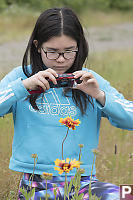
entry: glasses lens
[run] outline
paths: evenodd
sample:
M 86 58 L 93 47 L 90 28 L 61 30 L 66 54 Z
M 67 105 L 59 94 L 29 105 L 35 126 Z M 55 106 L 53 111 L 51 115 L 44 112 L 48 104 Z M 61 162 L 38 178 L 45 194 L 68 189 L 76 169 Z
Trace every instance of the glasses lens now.
M 67 59 L 71 59 L 75 57 L 76 53 L 77 52 L 64 52 L 64 57 Z
M 47 58 L 50 59 L 57 59 L 59 55 L 58 53 L 54 52 L 47 52 Z
M 76 53 L 76 51 L 70 51 L 62 53 L 61 53 L 64 57 L 66 59 L 71 59 L 75 57 Z M 58 59 L 60 55 L 60 53 L 54 52 L 47 52 L 47 58 L 50 59 Z

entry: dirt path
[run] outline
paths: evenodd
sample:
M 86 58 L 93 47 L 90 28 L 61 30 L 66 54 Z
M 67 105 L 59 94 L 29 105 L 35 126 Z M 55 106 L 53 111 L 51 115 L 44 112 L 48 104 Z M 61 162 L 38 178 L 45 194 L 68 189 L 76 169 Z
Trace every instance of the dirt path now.
M 110 50 L 117 49 L 132 49 L 133 51 L 133 23 L 124 23 L 126 24 L 115 25 L 103 27 L 93 27 L 88 29 L 86 33 L 88 40 L 90 48 L 90 53 L 92 53 Z M 0 71 L 8 71 L 12 69 L 12 68 L 16 66 L 21 65 L 22 59 L 27 43 L 28 40 L 29 39 L 25 38 L 21 41 L 17 41 L 19 42 L 14 41 L 10 42 L 0 45 Z

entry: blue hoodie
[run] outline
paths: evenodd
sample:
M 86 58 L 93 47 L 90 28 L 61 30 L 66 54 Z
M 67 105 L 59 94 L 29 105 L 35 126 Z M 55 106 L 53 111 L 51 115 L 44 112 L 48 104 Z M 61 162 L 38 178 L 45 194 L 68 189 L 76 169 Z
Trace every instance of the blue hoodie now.
M 9 168 L 16 171 L 28 173 L 33 173 L 34 160 L 30 157 L 33 153 L 38 155 L 38 160 L 35 169 L 35 174 L 41 174 L 44 172 L 53 173 L 54 176 L 58 175 L 58 172 L 54 170 L 54 162 L 57 158 L 62 159 L 62 142 L 66 134 L 67 128 L 59 123 L 60 118 L 64 118 L 70 115 L 74 120 L 79 119 L 81 122 L 80 126 L 76 127 L 76 130 L 69 130 L 68 136 L 64 144 L 64 159 L 69 158 L 78 160 L 79 156 L 79 144 L 83 144 L 84 146 L 82 150 L 82 163 L 81 168 L 85 168 L 85 176 L 89 176 L 91 173 L 94 155 L 92 150 L 97 148 L 99 140 L 99 131 L 101 118 L 106 117 L 113 126 L 124 129 L 133 130 L 133 102 L 125 100 L 123 96 L 98 74 L 90 70 L 84 68 L 83 70 L 87 70 L 93 73 L 99 84 L 101 90 L 105 91 L 106 97 L 106 102 L 104 108 L 93 98 L 94 109 L 90 103 L 88 103 L 86 113 L 83 117 L 78 107 L 76 107 L 73 101 L 71 91 L 66 98 L 63 94 L 63 88 L 51 88 L 44 93 L 41 94 L 36 101 L 39 108 L 39 111 L 34 110 L 29 102 L 26 98 L 29 94 L 22 82 L 22 80 L 27 78 L 23 72 L 21 65 L 13 70 L 0 81 L 0 116 L 3 116 L 8 113 L 12 113 L 14 122 L 14 135 L 12 147 L 12 156 L 11 156 Z M 71 170 L 69 175 L 75 175 L 75 170 Z M 93 173 L 94 175 L 96 173 L 94 164 Z

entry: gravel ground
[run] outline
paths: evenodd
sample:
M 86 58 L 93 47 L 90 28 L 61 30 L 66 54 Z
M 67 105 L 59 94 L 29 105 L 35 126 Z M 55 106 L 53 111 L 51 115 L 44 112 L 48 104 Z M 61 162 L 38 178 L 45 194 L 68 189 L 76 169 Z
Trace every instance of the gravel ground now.
M 122 24 L 116 25 L 101 27 L 92 27 L 87 30 L 86 31 L 86 35 L 88 39 L 90 49 L 90 53 L 92 53 L 110 50 L 117 49 L 132 49 L 133 51 L 133 23 L 126 23 Z M 22 59 L 27 43 L 28 40 L 29 39 L 25 38 L 21 41 L 14 41 L 6 43 L 0 45 L 0 71 L 6 71 L 6 72 L 10 70 L 14 67 L 20 65 L 21 65 Z

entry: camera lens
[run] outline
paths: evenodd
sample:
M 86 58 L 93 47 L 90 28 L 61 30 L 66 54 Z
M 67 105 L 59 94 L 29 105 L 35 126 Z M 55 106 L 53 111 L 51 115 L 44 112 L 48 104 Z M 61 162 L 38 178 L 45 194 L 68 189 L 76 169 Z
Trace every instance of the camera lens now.
M 63 80 L 60 82 L 61 86 L 62 87 L 68 87 L 68 80 Z

